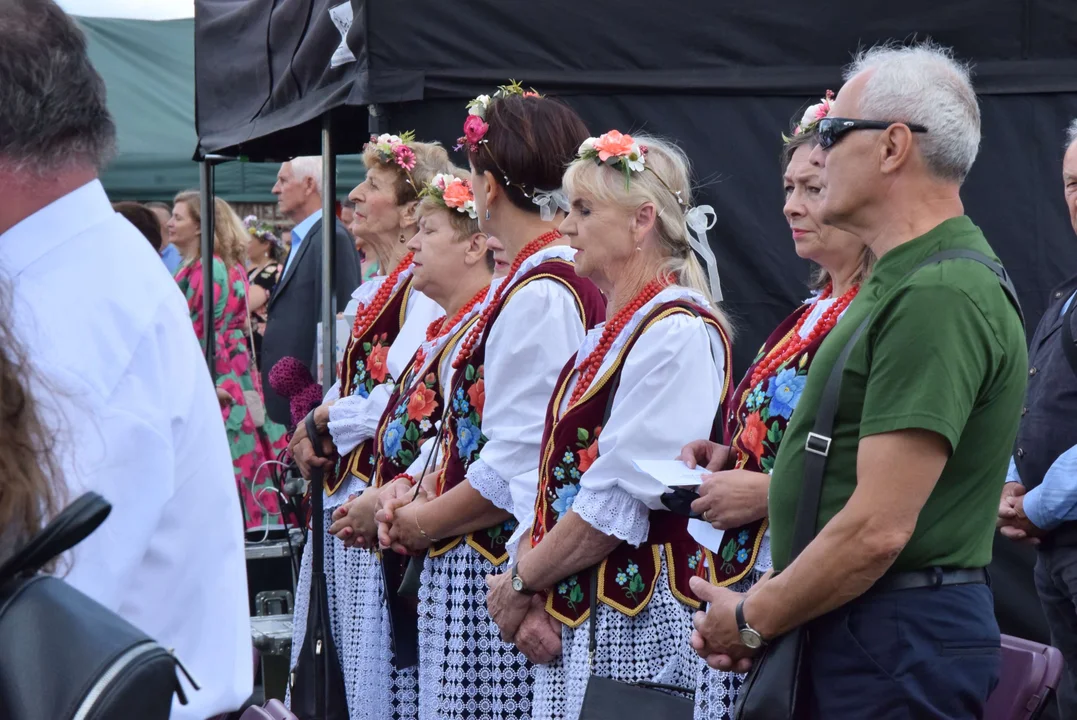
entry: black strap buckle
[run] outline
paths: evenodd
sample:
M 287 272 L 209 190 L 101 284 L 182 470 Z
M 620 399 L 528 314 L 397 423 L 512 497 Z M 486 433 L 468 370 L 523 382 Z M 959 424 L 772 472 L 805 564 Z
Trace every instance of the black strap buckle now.
M 805 450 L 823 457 L 827 457 L 831 446 L 832 438 L 809 431 L 805 445 Z

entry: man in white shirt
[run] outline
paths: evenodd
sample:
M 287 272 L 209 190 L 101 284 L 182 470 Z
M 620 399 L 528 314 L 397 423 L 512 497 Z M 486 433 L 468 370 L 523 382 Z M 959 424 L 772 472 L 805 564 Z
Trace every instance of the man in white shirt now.
M 13 0 L 5 3 L 0 28 L 0 270 L 0 283 L 13 292 L 14 326 L 37 374 L 35 393 L 55 440 L 69 501 L 92 489 L 114 506 L 105 524 L 76 548 L 66 580 L 176 652 L 203 689 L 185 688 L 191 704 L 174 706 L 173 719 L 198 720 L 239 708 L 251 693 L 253 681 L 242 524 L 231 459 L 218 402 L 182 295 L 152 248 L 132 225 L 114 212 L 96 175 L 114 150 L 115 128 L 106 108 L 104 83 L 90 65 L 81 31 L 51 0 Z

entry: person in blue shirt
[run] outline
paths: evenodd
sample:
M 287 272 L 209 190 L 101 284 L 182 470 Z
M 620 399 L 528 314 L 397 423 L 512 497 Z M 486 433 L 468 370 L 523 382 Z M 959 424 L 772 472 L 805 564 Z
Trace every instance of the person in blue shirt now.
M 1067 666 L 1057 692 L 1061 718 L 1077 718 L 1077 420 L 1077 358 L 1075 304 L 1077 300 L 1077 275 L 1053 290 L 1048 305 L 1030 345 L 1027 398 L 1000 503 L 998 524 L 1002 534 L 1013 540 L 1034 544 L 1038 547 L 1035 581 L 1050 631 L 1052 644 L 1061 650 Z M 1077 233 L 1077 118 L 1069 127 L 1063 167 L 1064 193 L 1073 228 Z
M 182 258 L 178 250 L 171 244 L 169 236 L 165 229 L 173 211 L 167 203 L 159 202 L 149 202 L 144 205 L 152 211 L 157 218 L 161 229 L 161 246 L 159 250 L 160 257 L 170 273 L 174 276 L 182 262 Z

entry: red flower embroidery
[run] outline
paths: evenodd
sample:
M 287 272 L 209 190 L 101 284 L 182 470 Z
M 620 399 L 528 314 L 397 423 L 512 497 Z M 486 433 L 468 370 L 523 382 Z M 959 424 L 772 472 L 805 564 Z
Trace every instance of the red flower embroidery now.
M 759 412 L 753 412 L 747 417 L 744 428 L 740 436 L 741 442 L 748 451 L 752 454 L 756 461 L 759 461 L 764 451 L 763 443 L 767 433 L 767 428 L 760 416 Z
M 420 421 L 430 416 L 434 411 L 436 407 L 435 393 L 430 389 L 424 386 L 421 386 L 414 391 L 409 399 L 407 409 L 407 414 L 410 421 Z
M 581 474 L 587 471 L 598 457 L 598 438 L 602 428 L 598 427 L 595 431 L 591 444 L 585 449 L 577 451 L 578 457 L 578 469 Z
M 387 358 L 390 346 L 377 344 L 372 349 L 368 357 L 366 365 L 369 374 L 377 383 L 383 383 L 388 375 Z
M 468 389 L 467 394 L 470 402 L 480 417 L 482 416 L 484 406 L 485 398 L 484 380 L 481 378 Z

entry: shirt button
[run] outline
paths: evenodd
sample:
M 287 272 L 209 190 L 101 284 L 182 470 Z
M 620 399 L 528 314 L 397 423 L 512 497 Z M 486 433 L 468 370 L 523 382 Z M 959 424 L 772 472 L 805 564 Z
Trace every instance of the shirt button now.
M 1024 451 L 1022 448 L 1018 448 L 1016 453 L 1018 458 L 1020 459 L 1024 457 Z
M 1054 295 L 1054 296 L 1056 299 L 1061 297 L 1062 296 L 1062 292 L 1061 291 L 1057 291 Z
M 1028 414 L 1029 411 L 1027 407 L 1024 407 L 1022 410 L 1021 415 L 1022 417 Z
M 1035 376 L 1037 372 L 1037 368 L 1033 367 L 1029 370 L 1029 376 Z

